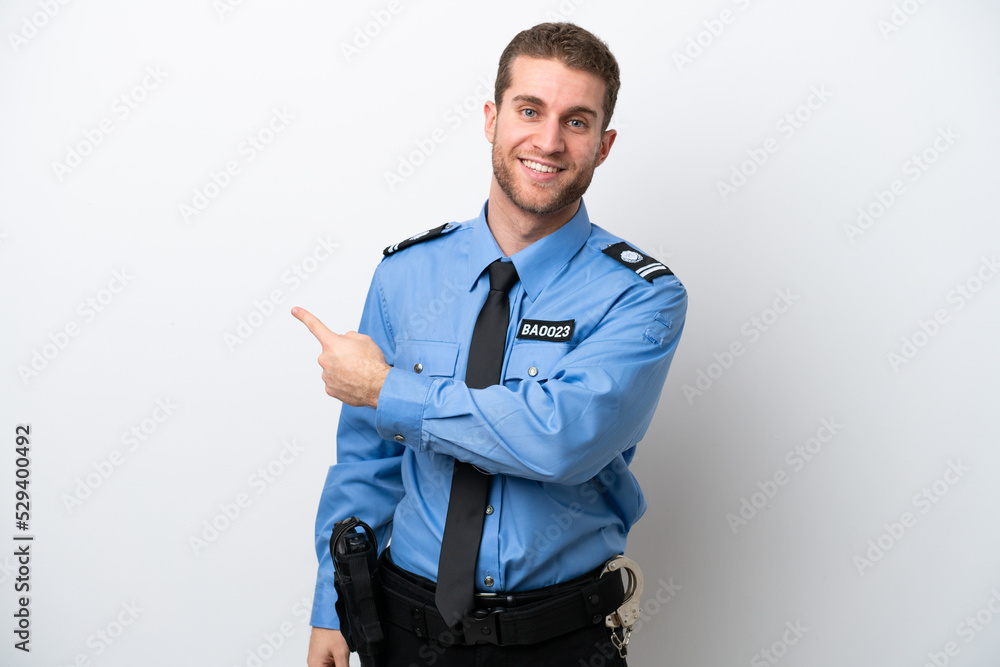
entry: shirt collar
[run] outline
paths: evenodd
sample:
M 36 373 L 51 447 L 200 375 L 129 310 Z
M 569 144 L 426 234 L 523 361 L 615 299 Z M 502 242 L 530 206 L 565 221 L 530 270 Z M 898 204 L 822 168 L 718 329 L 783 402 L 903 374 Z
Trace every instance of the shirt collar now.
M 585 204 L 581 199 L 577 213 L 563 226 L 511 256 L 521 282 L 529 298 L 534 300 L 555 275 L 584 245 L 591 233 L 591 225 Z M 476 282 L 488 265 L 504 256 L 485 221 L 489 205 L 487 200 L 474 224 L 473 236 L 469 252 L 469 290 L 473 288 Z

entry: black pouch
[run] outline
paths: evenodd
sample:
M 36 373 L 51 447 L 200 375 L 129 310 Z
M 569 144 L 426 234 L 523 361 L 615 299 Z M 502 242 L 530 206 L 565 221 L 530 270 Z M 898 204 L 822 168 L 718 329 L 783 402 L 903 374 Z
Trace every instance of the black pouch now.
M 377 558 L 378 554 L 377 541 L 372 528 L 356 517 L 350 517 L 335 524 L 330 543 L 330 549 L 335 569 L 335 587 L 338 595 L 336 610 L 341 622 L 341 630 L 351 651 L 358 653 L 363 667 L 381 667 L 384 663 L 384 635 L 380 621 L 380 595 Z M 357 532 L 354 528 L 361 528 L 363 532 Z

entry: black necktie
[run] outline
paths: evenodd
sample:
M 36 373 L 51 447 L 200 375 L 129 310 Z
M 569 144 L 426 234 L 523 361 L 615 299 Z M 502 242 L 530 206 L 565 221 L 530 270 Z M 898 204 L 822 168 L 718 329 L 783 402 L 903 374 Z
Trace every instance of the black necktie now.
M 435 601 L 438 609 L 447 623 L 454 625 L 473 608 L 475 566 L 482 534 L 490 477 L 468 463 L 455 460 L 453 478 L 439 563 Z M 490 290 L 476 322 L 471 341 L 466 376 L 467 387 L 475 389 L 483 388 L 499 383 L 503 361 L 510 313 L 507 291 L 519 280 L 513 263 L 497 260 L 489 265 Z

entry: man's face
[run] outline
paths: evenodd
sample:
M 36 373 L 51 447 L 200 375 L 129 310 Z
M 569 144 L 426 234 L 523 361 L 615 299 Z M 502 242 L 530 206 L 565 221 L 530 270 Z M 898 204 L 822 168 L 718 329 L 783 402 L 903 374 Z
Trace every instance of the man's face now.
M 567 67 L 557 60 L 519 56 L 512 62 L 510 86 L 505 90 L 499 109 L 492 102 L 486 105 L 486 135 L 491 142 L 494 176 L 504 195 L 522 211 L 539 215 L 554 213 L 576 202 L 588 188 L 595 169 L 607 156 L 616 135 L 614 129 L 602 132 L 604 83 L 597 75 Z

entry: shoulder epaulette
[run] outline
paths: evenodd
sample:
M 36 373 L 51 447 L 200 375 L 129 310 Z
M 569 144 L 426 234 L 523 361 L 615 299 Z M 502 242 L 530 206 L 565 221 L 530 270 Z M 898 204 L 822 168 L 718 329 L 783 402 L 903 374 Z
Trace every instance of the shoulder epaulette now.
M 623 241 L 611 245 L 601 251 L 634 271 L 641 277 L 650 282 L 657 277 L 665 275 L 673 275 L 672 271 L 659 261 L 649 256 L 645 256 Z
M 386 247 L 383 251 L 383 255 L 387 257 L 399 251 L 414 245 L 437 237 L 449 230 L 457 225 L 451 223 L 447 223 L 442 225 L 415 235 L 393 245 Z

